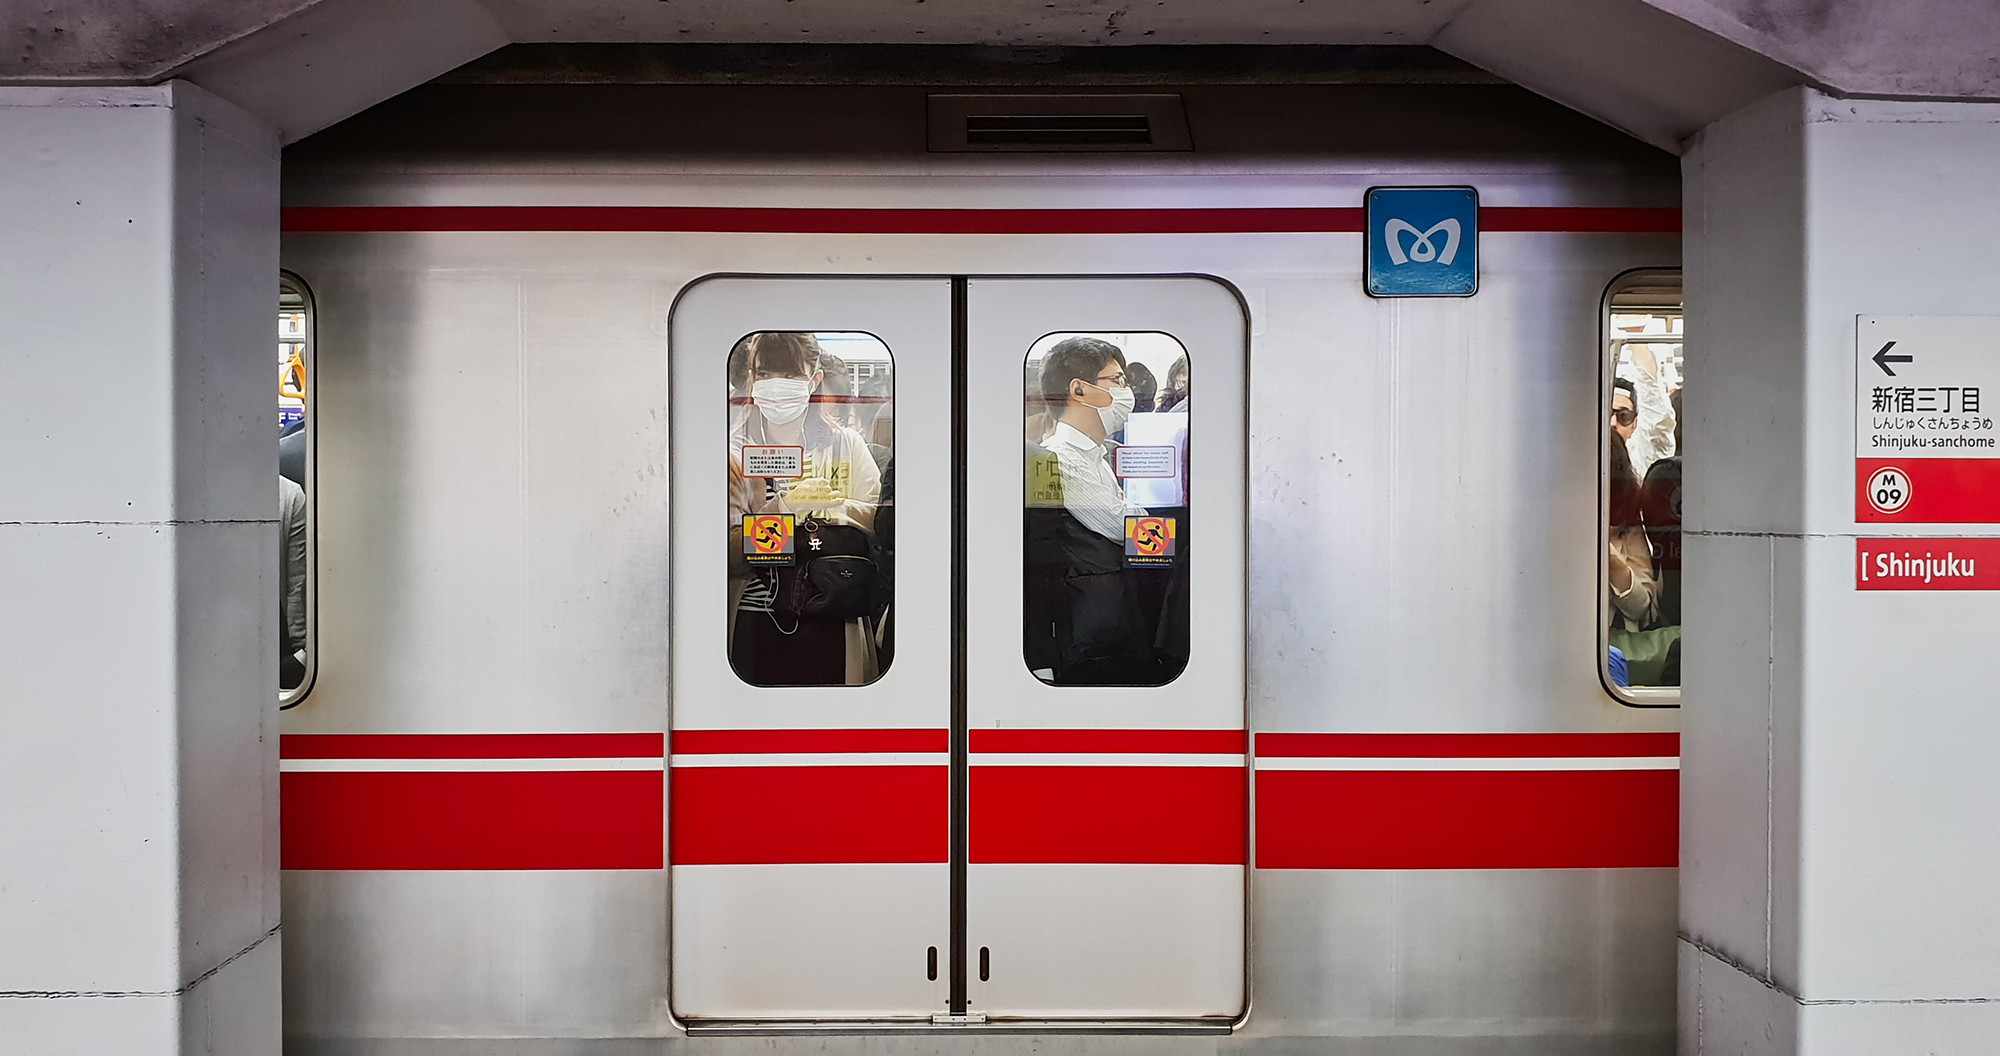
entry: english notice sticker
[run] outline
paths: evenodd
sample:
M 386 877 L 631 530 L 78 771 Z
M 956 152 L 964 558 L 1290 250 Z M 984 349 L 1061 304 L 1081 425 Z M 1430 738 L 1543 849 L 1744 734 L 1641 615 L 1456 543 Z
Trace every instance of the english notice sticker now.
M 751 565 L 776 566 L 792 566 L 795 562 L 795 533 L 794 516 L 790 514 L 770 514 L 766 515 L 748 515 L 743 518 L 742 540 L 744 560 Z
M 1113 473 L 1119 479 L 1166 479 L 1179 477 L 1179 449 L 1171 445 L 1121 445 L 1113 450 Z
M 1175 562 L 1177 552 L 1176 519 L 1169 517 L 1141 516 L 1129 516 L 1125 518 L 1124 563 L 1127 568 L 1171 567 Z

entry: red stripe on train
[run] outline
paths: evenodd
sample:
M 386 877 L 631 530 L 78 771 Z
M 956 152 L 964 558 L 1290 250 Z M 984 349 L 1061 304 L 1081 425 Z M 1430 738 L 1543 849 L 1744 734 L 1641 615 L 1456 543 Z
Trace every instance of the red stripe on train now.
M 1010 729 L 975 729 L 969 731 L 969 750 L 974 753 L 1137 753 L 1244 754 L 1247 748 L 1247 734 L 1240 730 L 1153 730 L 1131 729 L 1057 730 Z
M 1257 756 L 1270 758 L 1295 757 L 1497 758 L 1677 756 L 1680 750 L 1678 733 L 1446 734 L 1375 734 L 1259 733 L 1256 739 Z
M 536 772 L 288 772 L 281 775 L 281 863 L 285 869 L 394 870 L 655 869 L 663 868 L 663 789 L 659 771 Z
M 1355 207 L 1306 208 L 1120 209 L 868 209 L 594 206 L 468 206 L 334 207 L 289 207 L 282 210 L 282 229 L 289 233 L 537 231 L 849 234 L 1064 234 L 1359 233 L 1363 228 L 1363 210 Z M 1646 233 L 1672 234 L 1681 231 L 1681 210 L 1674 208 L 1490 207 L 1480 209 L 1481 227 L 1498 232 Z
M 1263 771 L 1257 775 L 1257 867 L 1265 869 L 1387 869 L 1391 870 L 1675 867 L 1678 863 L 1678 772 L 1674 770 L 1529 771 Z
M 1048 767 L 974 766 L 969 775 L 969 861 L 977 863 L 1243 864 L 1246 860 L 1247 771 L 1237 767 Z
M 1482 207 L 1479 211 L 1479 227 L 1487 232 L 1631 233 L 1679 234 L 1683 228 L 1680 208 L 1552 207 Z
M 947 769 L 939 767 L 691 767 L 670 771 L 287 771 L 282 775 L 283 865 L 290 869 L 658 869 L 666 863 L 664 786 L 673 787 L 673 859 L 676 863 L 945 861 Z M 1256 776 L 1257 865 L 1262 868 L 1441 869 L 1672 867 L 1677 861 L 1677 772 L 1672 770 L 1425 770 L 1265 770 Z M 1237 767 L 980 766 L 973 767 L 973 859 L 979 861 L 1242 862 L 1245 772 Z M 1418 735 L 1263 734 L 1259 751 L 1275 757 L 1488 758 L 1677 755 L 1673 734 Z M 288 735 L 280 742 L 287 758 L 533 758 L 614 757 L 657 753 L 659 735 Z M 860 751 L 943 751 L 941 730 L 866 731 L 692 731 L 694 752 L 825 751 L 849 736 Z M 1047 737 L 1012 739 L 990 743 L 1020 752 L 1157 750 L 1156 735 L 1197 734 L 1208 751 L 1216 731 L 1114 731 L 1137 739 L 1093 742 L 1098 731 L 1037 731 Z
M 384 759 L 615 758 L 662 757 L 665 738 L 660 733 L 612 734 L 288 734 L 280 737 L 280 757 L 294 759 Z
M 949 731 L 942 729 L 797 729 L 793 730 L 675 730 L 671 736 L 672 753 L 680 755 L 713 754 L 820 753 L 943 753 L 949 751 Z
M 941 863 L 949 861 L 948 767 L 940 766 L 735 767 L 678 768 L 671 770 L 671 862 L 676 865 L 813 863 Z

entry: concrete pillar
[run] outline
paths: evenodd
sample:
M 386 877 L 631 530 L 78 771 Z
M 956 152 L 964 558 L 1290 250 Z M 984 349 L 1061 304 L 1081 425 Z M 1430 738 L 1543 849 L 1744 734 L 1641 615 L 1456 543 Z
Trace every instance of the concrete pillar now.
M 2000 525 L 1857 525 L 1855 510 L 1856 315 L 2000 315 L 2000 105 L 1838 100 L 1803 88 L 1772 97 L 1703 130 L 1685 159 L 1688 360 L 1681 980 L 1681 1048 L 1690 1054 L 1988 1054 L 2000 1049 L 2000 635 L 2000 592 L 1857 592 L 1856 537 L 2000 535 Z
M 275 305 L 277 273 L 278 139 L 269 127 L 200 89 L 179 82 L 142 88 L 0 88 L 0 1052 L 39 1054 L 278 1053 L 280 1039 L 276 748 Z

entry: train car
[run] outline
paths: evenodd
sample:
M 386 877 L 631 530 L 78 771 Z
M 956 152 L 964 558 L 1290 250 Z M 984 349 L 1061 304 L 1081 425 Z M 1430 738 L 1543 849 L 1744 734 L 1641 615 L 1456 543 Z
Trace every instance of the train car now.
M 875 1051 L 1529 1053 L 1668 1052 L 1674 1045 L 1677 751 L 1671 603 L 1679 556 L 1656 519 L 1631 537 L 1620 489 L 1679 453 L 1663 438 L 1636 467 L 1619 428 L 1660 435 L 1658 401 L 1680 375 L 1677 161 L 1511 85 L 1233 82 L 1220 77 L 1055 89 L 957 83 L 564 83 L 546 72 L 426 85 L 288 149 L 285 187 L 286 397 L 305 411 L 291 444 L 308 548 L 282 736 L 285 1028 L 298 1052 Z M 1635 559 L 1660 594 L 1639 617 L 1625 610 Z

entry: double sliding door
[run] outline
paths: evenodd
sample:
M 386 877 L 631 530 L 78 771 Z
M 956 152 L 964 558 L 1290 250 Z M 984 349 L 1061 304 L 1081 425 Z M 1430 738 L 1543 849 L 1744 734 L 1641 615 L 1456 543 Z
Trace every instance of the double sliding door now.
M 718 278 L 685 292 L 671 322 L 673 552 L 670 843 L 674 1012 L 692 1026 L 810 1023 L 1085 1021 L 1225 1026 L 1243 1011 L 1247 793 L 1244 682 L 1244 313 L 1232 289 L 1203 277 Z

